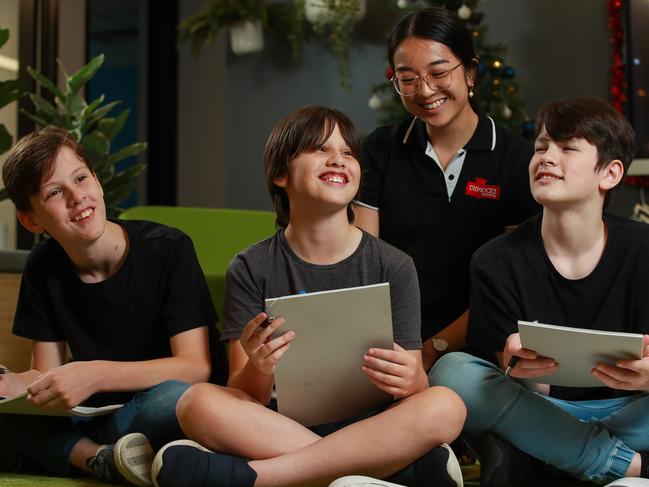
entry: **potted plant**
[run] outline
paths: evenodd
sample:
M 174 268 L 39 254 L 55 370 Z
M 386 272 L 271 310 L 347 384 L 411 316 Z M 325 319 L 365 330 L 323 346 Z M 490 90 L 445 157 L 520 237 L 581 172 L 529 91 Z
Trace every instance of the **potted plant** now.
M 268 10 L 263 0 L 208 0 L 203 11 L 182 21 L 179 26 L 180 42 L 191 40 L 192 44 L 192 53 L 197 57 L 203 47 L 211 43 L 221 28 L 230 27 L 230 36 L 231 48 L 235 54 L 241 54 L 263 50 L 263 25 L 267 22 Z
M 120 101 L 104 103 L 104 94 L 88 104 L 81 93 L 83 87 L 103 64 L 104 58 L 103 54 L 96 57 L 74 74 L 69 75 L 61 65 L 65 87 L 61 90 L 50 80 L 38 71 L 28 67 L 28 72 L 42 88 L 54 94 L 54 105 L 37 94 L 29 94 L 34 107 L 34 112 L 20 111 L 36 123 L 37 127 L 55 126 L 68 130 L 82 145 L 94 171 L 103 187 L 108 216 L 115 217 L 122 211 L 118 204 L 128 197 L 135 187 L 137 178 L 147 165 L 138 162 L 123 170 L 116 170 L 116 163 L 135 155 L 146 149 L 147 143 L 135 143 L 111 154 L 111 142 L 124 126 L 129 114 L 129 109 L 124 110 L 115 117 L 108 117 L 109 113 Z M 0 199 L 6 198 L 7 194 L 1 194 Z
M 355 24 L 366 14 L 366 0 L 298 0 L 304 2 L 305 18 L 313 24 L 314 31 L 318 34 L 326 34 L 328 43 L 338 62 L 342 86 L 349 90 L 349 48 Z

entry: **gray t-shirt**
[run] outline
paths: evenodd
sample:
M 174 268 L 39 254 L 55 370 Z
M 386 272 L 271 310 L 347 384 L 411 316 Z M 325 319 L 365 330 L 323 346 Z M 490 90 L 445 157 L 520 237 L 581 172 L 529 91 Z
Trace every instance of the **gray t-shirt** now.
M 238 339 L 247 323 L 264 309 L 264 299 L 307 292 L 313 292 L 389 282 L 392 312 L 394 341 L 404 348 L 412 350 L 421 348 L 420 296 L 417 275 L 412 259 L 400 250 L 364 232 L 359 246 L 351 256 L 337 263 L 328 265 L 316 265 L 303 261 L 290 249 L 282 229 L 273 236 L 236 255 L 228 267 L 225 289 L 222 340 Z

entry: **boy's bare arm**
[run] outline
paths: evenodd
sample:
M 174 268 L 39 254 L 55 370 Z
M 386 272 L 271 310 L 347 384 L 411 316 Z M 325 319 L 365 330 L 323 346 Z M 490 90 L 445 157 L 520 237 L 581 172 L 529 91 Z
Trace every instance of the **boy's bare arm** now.
M 448 344 L 448 348 L 444 353 L 448 353 L 459 350 L 464 347 L 466 338 L 468 319 L 468 309 L 453 322 L 443 329 L 438 333 L 424 342 L 422 346 L 422 353 L 425 370 L 429 370 L 436 361 L 442 356 L 442 352 L 435 350 L 433 346 L 433 338 L 443 338 Z
M 167 380 L 180 380 L 191 383 L 206 381 L 209 377 L 211 370 L 207 327 L 199 327 L 176 335 L 170 338 L 172 353 L 171 357 L 135 362 L 125 362 L 98 360 L 73 362 L 48 370 L 27 387 L 34 403 L 47 407 L 68 409 L 74 407 L 95 393 L 102 391 L 134 391 L 143 390 Z
M 363 372 L 369 377 L 370 381 L 380 389 L 398 399 L 407 397 L 429 387 L 427 375 L 423 367 L 421 350 L 406 350 L 395 343 L 394 350 L 378 349 L 370 349 L 363 359 L 364 363 L 362 367 Z
M 237 388 L 246 392 L 263 404 L 267 403 L 270 399 L 274 378 L 275 367 L 288 348 L 295 335 L 293 331 L 287 332 L 276 338 L 270 339 L 271 335 L 284 324 L 283 318 L 277 318 L 266 326 L 265 321 L 268 316 L 264 313 L 259 313 L 245 327 L 239 340 L 231 340 L 229 352 L 230 371 L 229 386 Z
M 33 382 L 40 373 L 39 371 L 33 369 L 28 371 L 18 373 L 16 372 L 7 372 L 0 375 L 0 397 L 8 397 L 20 394 L 25 393 L 29 384 Z
M 41 375 L 48 370 L 59 366 L 64 363 L 66 351 L 65 342 L 44 342 L 34 341 L 32 348 L 32 368 L 26 371 L 8 371 L 0 376 L 0 397 L 6 397 L 18 395 L 26 392 L 28 386 L 32 383 Z M 5 368 L 2 364 L 0 367 Z

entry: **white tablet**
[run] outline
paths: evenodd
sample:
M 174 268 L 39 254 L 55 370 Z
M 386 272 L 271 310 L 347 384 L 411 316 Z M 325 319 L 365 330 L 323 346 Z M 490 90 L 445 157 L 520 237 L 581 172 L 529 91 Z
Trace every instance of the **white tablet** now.
M 346 419 L 386 405 L 393 399 L 373 385 L 361 370 L 364 355 L 371 347 L 393 350 L 393 337 L 389 283 L 372 285 L 266 299 L 266 311 L 269 316 L 284 318 L 285 322 L 279 333 L 291 330 L 296 331 L 296 336 L 288 350 L 279 362 L 275 371 L 275 383 L 279 412 L 307 426 L 311 426 Z

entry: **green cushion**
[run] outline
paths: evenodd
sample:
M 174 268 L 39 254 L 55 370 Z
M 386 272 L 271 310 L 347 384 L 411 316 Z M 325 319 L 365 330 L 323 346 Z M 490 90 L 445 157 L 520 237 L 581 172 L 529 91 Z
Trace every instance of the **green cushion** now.
M 194 243 L 202 270 L 207 274 L 225 274 L 227 267 L 233 256 L 253 243 L 264 239 L 272 235 L 275 230 L 275 213 L 267 211 L 243 210 L 232 209 L 176 207 L 154 206 L 139 206 L 128 209 L 121 214 L 120 218 L 128 220 L 140 219 L 153 221 L 181 229 L 191 237 Z

